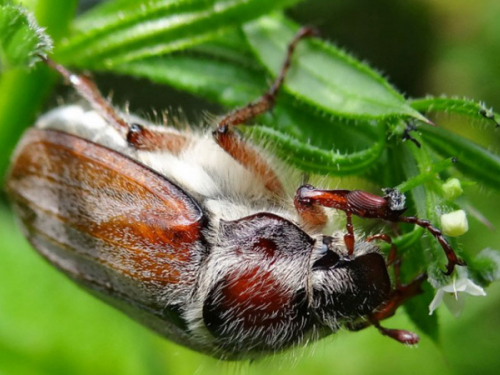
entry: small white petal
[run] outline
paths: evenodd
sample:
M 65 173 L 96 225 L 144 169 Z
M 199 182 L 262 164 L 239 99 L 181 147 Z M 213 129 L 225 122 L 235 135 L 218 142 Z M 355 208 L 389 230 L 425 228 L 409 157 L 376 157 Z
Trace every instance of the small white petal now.
M 452 283 L 444 286 L 438 289 L 434 298 L 429 306 L 429 314 L 432 315 L 433 313 L 442 302 L 446 305 L 450 312 L 456 317 L 460 316 L 465 304 L 465 294 L 469 294 L 475 296 L 485 296 L 486 294 L 483 288 L 477 285 L 464 275 L 457 279 L 453 279 Z
M 457 279 L 453 279 L 452 283 L 441 288 L 444 292 L 450 293 L 457 294 L 457 292 L 463 292 L 465 291 L 467 287 L 467 283 L 468 279 L 464 278 L 461 278 Z
M 476 296 L 486 296 L 486 293 L 483 288 L 475 284 L 470 280 L 468 280 L 468 283 L 467 283 L 465 292 L 471 295 Z
M 442 230 L 445 235 L 454 236 L 460 236 L 468 231 L 468 223 L 466 215 L 463 210 L 459 210 L 441 215 L 440 222 L 441 220 L 441 226 Z
M 442 302 L 443 300 L 444 292 L 441 288 L 437 290 L 436 294 L 431 302 L 429 306 L 429 315 L 432 315 L 433 313 Z

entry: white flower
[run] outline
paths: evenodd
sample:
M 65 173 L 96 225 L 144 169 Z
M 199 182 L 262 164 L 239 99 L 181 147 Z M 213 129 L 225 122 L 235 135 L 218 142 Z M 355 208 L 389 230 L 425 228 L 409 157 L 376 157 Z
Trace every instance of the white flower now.
M 441 220 L 441 225 L 442 231 L 445 235 L 454 236 L 458 236 L 463 234 L 468 231 L 468 223 L 466 215 L 463 210 L 459 210 L 444 214 L 440 218 Z
M 469 294 L 473 296 L 486 296 L 484 289 L 476 284 L 466 277 L 461 277 L 457 279 L 454 279 L 452 283 L 438 289 L 434 298 L 429 306 L 430 316 L 443 301 L 451 313 L 456 317 L 460 315 L 463 309 L 465 301 L 465 294 Z

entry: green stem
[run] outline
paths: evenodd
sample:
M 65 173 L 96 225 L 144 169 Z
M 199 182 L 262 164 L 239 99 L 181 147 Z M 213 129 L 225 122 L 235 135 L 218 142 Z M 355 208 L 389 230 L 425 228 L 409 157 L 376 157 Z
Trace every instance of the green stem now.
M 455 162 L 453 158 L 448 158 L 433 164 L 427 168 L 427 170 L 422 172 L 416 176 L 396 186 L 396 190 L 397 189 L 402 192 L 406 192 L 435 178 L 437 174 L 451 167 Z

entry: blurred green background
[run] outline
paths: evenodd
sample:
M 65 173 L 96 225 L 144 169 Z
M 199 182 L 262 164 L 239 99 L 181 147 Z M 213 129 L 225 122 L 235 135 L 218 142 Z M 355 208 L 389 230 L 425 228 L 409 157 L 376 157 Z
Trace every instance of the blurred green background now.
M 382 336 L 372 328 L 358 333 L 342 332 L 302 351 L 251 363 L 223 363 L 169 343 L 78 288 L 42 260 L 28 245 L 17 228 L 4 196 L 0 208 L 0 374 L 203 374 L 207 373 L 344 374 L 468 374 L 473 373 L 498 374 L 500 367 L 500 285 L 491 285 L 487 297 L 470 298 L 461 317 L 457 321 L 444 308 L 438 311 L 442 328 L 439 343 L 423 336 L 418 349 L 410 349 Z M 500 2 L 496 0 L 308 0 L 288 11 L 289 15 L 300 23 L 317 26 L 323 35 L 383 72 L 398 89 L 410 96 L 441 94 L 465 96 L 484 101 L 498 110 L 500 105 Z M 149 113 L 152 108 L 181 107 L 189 119 L 200 120 L 202 110 L 219 113 L 220 109 L 192 96 L 136 79 L 100 74 L 96 78 L 104 93 L 114 90 L 118 105 L 130 101 L 132 110 Z M 494 150 L 500 145 L 499 133 L 481 124 L 473 124 L 461 118 L 444 114 L 433 118 L 435 122 Z M 467 189 L 468 197 L 496 228 L 500 228 L 500 203 L 497 195 L 478 186 Z M 470 219 L 470 232 L 460 239 L 473 254 L 487 247 L 499 249 L 499 234 Z M 412 329 L 412 325 L 402 312 L 385 324 L 389 327 Z M 68 88 L 59 85 L 57 92 L 48 98 L 45 109 L 55 105 L 58 95 L 66 95 Z M 0 150 L 0 158 L 4 163 L 9 157 L 10 149 Z M 9 132 L 0 123 L 0 132 Z

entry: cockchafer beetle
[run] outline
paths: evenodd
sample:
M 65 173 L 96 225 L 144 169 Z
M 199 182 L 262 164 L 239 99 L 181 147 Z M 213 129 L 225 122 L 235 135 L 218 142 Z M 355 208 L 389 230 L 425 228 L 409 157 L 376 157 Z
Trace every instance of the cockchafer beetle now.
M 426 228 L 440 242 L 448 258 L 447 273 L 462 264 L 438 229 L 425 220 L 403 216 L 405 196 L 389 188 L 382 197 L 361 191 L 321 190 L 308 185 L 299 186 L 293 201 L 281 182 L 291 177 L 274 171 L 265 150 L 259 150 L 234 132 L 233 127 L 271 109 L 283 82 L 295 47 L 300 39 L 314 33 L 305 27 L 291 41 L 281 72 L 271 88 L 258 100 L 223 117 L 212 134 L 179 131 L 172 128 L 153 125 L 143 119 L 122 115 L 103 97 L 89 77 L 75 74 L 49 59 L 44 61 L 60 73 L 91 106 L 67 105 L 48 112 L 24 135 L 15 152 L 8 177 L 7 190 L 26 236 L 39 253 L 77 283 L 172 341 L 221 359 L 255 358 L 329 335 L 343 326 L 354 331 L 372 325 L 383 334 L 407 344 L 417 344 L 418 336 L 408 331 L 383 328 L 379 322 L 393 314 L 404 301 L 418 294 L 426 275 L 422 274 L 407 285 L 402 285 L 397 278 L 392 289 L 386 262 L 373 241 L 382 240 L 391 243 L 390 236 L 379 234 L 355 241 L 351 215 L 415 224 Z M 344 211 L 347 216 L 347 232 L 328 235 L 322 232 L 328 220 L 322 207 L 329 207 Z M 389 256 L 389 264 L 397 258 L 394 246 Z

